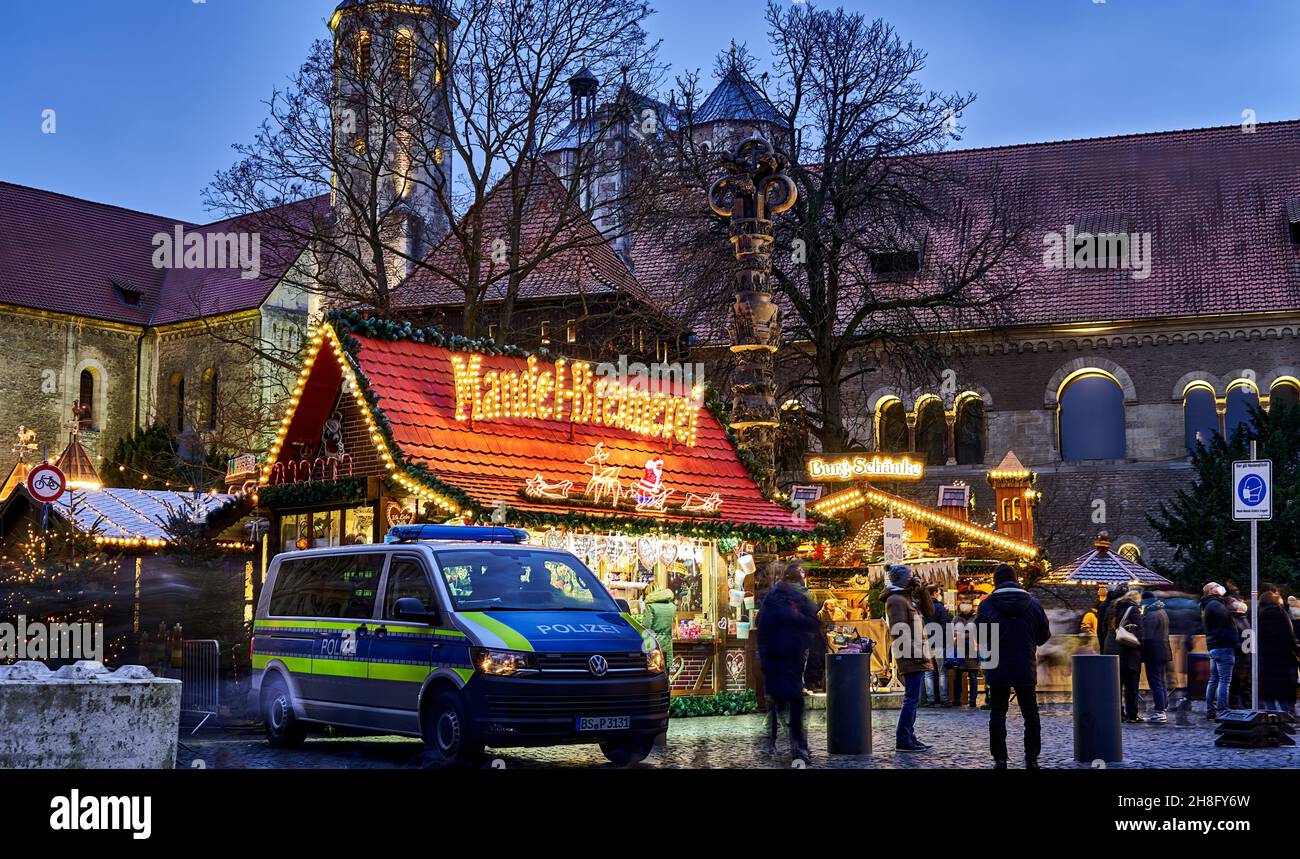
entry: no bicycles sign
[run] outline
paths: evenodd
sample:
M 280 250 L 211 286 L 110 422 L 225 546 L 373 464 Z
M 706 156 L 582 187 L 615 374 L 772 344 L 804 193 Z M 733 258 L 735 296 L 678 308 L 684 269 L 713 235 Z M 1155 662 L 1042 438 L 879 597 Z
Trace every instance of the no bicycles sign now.
M 66 488 L 66 477 L 60 469 L 53 465 L 46 463 L 32 469 L 27 478 L 26 485 L 30 494 L 35 501 L 43 503 L 51 503 L 58 499 L 64 492 Z

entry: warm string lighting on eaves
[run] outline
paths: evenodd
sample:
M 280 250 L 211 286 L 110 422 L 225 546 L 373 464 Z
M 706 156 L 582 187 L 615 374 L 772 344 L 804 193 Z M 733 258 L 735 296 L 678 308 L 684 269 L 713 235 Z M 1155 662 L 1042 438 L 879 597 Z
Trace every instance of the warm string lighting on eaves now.
M 1036 558 L 1039 553 L 1038 548 L 1004 536 L 984 527 L 964 522 L 899 498 L 882 493 L 876 490 L 854 487 L 825 497 L 813 505 L 814 512 L 831 517 L 868 504 L 872 506 L 898 512 L 928 525 L 935 525 L 949 529 L 974 541 L 990 545 L 1029 559 Z
M 416 497 L 433 503 L 452 516 L 462 513 L 457 502 L 415 480 L 403 469 L 393 455 L 365 397 L 347 353 L 333 328 L 327 324 L 310 331 L 309 349 L 289 400 L 288 408 L 278 427 L 276 437 L 269 449 L 259 477 L 259 485 L 264 486 L 269 482 L 271 471 L 282 450 L 297 408 L 305 391 L 305 386 L 322 348 L 328 338 L 342 373 L 342 390 L 351 393 L 366 424 L 367 433 L 391 480 Z

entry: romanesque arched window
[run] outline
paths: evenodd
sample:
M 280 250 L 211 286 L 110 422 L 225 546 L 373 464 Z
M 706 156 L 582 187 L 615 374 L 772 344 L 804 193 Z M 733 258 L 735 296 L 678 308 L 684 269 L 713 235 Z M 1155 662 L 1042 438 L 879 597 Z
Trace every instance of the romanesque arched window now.
M 881 452 L 892 453 L 905 453 L 909 448 L 905 409 L 901 401 L 895 398 L 880 402 L 877 406 L 877 430 L 878 448 Z
M 958 465 L 978 465 L 983 463 L 986 449 L 986 429 L 984 403 L 979 397 L 969 396 L 959 401 L 956 412 L 955 441 L 955 455 Z
M 1119 383 L 1109 374 L 1095 370 L 1082 370 L 1066 381 L 1059 395 L 1058 417 L 1061 458 L 1066 461 L 1124 459 L 1126 450 L 1124 395 Z
M 1219 422 L 1214 391 L 1206 385 L 1199 384 L 1188 388 L 1184 396 L 1185 445 L 1188 455 L 1194 454 L 1198 445 L 1210 446 L 1219 432 Z
M 1246 380 L 1239 380 L 1230 385 L 1226 399 L 1225 431 L 1229 439 L 1237 429 L 1243 427 L 1249 431 L 1253 426 L 1251 410 L 1259 406 L 1259 399 L 1258 392 L 1254 384 Z
M 83 430 L 93 429 L 94 424 L 95 404 L 95 382 L 94 375 L 90 369 L 83 369 L 80 374 L 79 383 L 79 403 L 82 408 L 81 416 L 79 420 L 79 428 Z
M 412 74 L 414 61 L 415 39 L 413 32 L 409 29 L 403 28 L 397 31 L 395 38 L 395 65 L 397 74 L 403 78 L 410 78 Z
M 219 371 L 215 368 L 208 368 L 203 375 L 207 399 L 204 424 L 205 428 L 209 430 L 216 429 L 219 406 Z
M 917 408 L 916 452 L 930 465 L 944 465 L 947 461 L 947 426 L 942 402 L 934 397 L 928 397 Z
M 185 379 L 183 374 L 177 372 L 172 374 L 171 381 L 174 429 L 178 434 L 186 430 L 186 402 Z
M 1286 407 L 1294 408 L 1300 404 L 1300 384 L 1290 379 L 1281 379 L 1273 383 L 1270 393 L 1270 409 L 1280 404 Z

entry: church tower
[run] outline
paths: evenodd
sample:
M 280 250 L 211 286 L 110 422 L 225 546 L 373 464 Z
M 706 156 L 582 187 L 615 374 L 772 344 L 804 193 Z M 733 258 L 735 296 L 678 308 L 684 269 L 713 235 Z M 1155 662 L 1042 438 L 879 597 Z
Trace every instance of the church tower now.
M 449 127 L 444 89 L 450 41 L 456 22 L 447 14 L 442 0 L 342 0 L 329 22 L 335 47 L 334 128 L 337 172 L 333 179 L 332 208 L 335 220 L 346 230 L 347 219 L 357 217 L 357 199 L 371 203 L 385 220 L 386 242 L 419 260 L 450 230 L 443 202 L 450 197 L 452 176 L 446 131 Z M 396 252 L 386 262 L 391 286 L 405 277 L 413 265 Z M 371 180 L 378 178 L 378 192 L 370 191 Z

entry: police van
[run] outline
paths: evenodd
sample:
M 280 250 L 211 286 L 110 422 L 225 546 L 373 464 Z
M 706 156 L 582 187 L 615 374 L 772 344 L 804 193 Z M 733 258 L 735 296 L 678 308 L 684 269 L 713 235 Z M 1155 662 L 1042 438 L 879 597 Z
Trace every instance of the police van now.
M 384 543 L 283 553 L 273 560 L 258 602 L 252 647 L 253 684 L 271 746 L 298 747 L 310 725 L 337 725 L 366 732 L 421 737 L 432 755 L 448 763 L 473 764 L 485 748 L 597 742 L 608 759 L 622 766 L 642 760 L 667 728 L 669 696 L 665 659 L 653 636 L 629 615 L 627 603 L 614 599 L 591 570 L 571 553 L 529 545 L 523 530 L 497 527 L 415 525 L 393 527 Z

